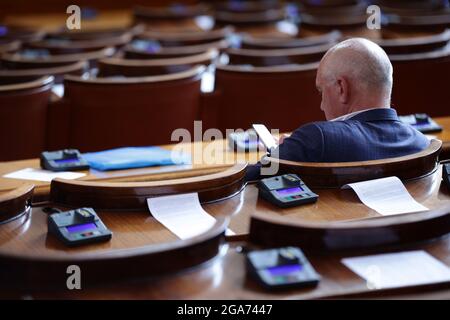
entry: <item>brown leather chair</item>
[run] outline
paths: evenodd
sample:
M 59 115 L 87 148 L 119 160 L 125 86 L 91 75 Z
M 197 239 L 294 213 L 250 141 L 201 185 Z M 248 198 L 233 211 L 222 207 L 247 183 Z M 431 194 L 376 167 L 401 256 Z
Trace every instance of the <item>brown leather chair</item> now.
M 10 53 L 15 52 L 19 50 L 21 46 L 21 42 L 16 40 L 2 40 L 0 37 L 0 55 L 6 53 Z
M 197 65 L 203 65 L 207 66 L 212 64 L 217 59 L 218 55 L 218 51 L 213 49 L 203 53 L 187 57 L 163 59 L 137 60 L 129 59 L 113 58 L 103 59 L 98 62 L 98 76 L 103 77 L 120 76 L 131 77 L 150 76 L 176 73 L 186 71 Z
M 445 48 L 429 52 L 410 54 L 389 55 L 394 67 L 394 82 L 392 98 L 392 105 L 401 114 L 405 114 L 425 112 L 432 116 L 449 116 L 448 103 L 450 100 L 450 92 L 448 89 L 448 76 L 450 73 L 450 43 Z
M 216 69 L 215 89 L 213 93 L 204 96 L 203 113 L 205 127 L 215 127 L 225 132 L 226 129 L 249 129 L 253 123 L 262 123 L 273 129 L 279 129 L 283 132 L 291 131 L 308 122 L 320 120 L 324 120 L 324 116 L 320 108 L 320 97 L 316 90 L 315 83 L 316 71 L 318 63 L 299 66 L 257 67 L 218 65 Z
M 182 31 L 199 31 L 203 29 L 196 23 L 195 19 L 199 16 L 206 15 L 210 8 L 204 4 L 191 3 L 185 5 L 176 7 L 170 6 L 163 7 L 147 6 L 136 6 L 133 11 L 134 22 L 143 24 L 153 30 L 168 31 L 173 31 L 177 30 Z
M 180 57 L 184 57 L 201 54 L 206 52 L 211 49 L 223 50 L 229 46 L 228 40 L 218 40 L 220 41 L 211 42 L 195 45 L 183 46 L 169 47 L 165 47 L 155 48 L 155 50 L 149 51 L 143 50 L 132 45 L 128 45 L 124 47 L 123 52 L 124 58 L 129 59 L 164 59 Z
M 156 42 L 163 47 L 176 47 L 198 45 L 210 43 L 219 41 L 223 40 L 233 32 L 233 28 L 229 27 L 224 27 L 226 28 L 214 29 L 209 31 L 187 32 L 177 31 L 179 32 L 165 32 L 148 30 L 137 36 L 136 39 L 143 40 L 150 40 Z
M 193 131 L 193 121 L 199 119 L 200 109 L 200 82 L 204 67 L 197 67 L 181 73 L 151 77 L 129 78 L 107 78 L 85 79 L 73 76 L 67 76 L 64 82 L 65 88 L 65 93 L 62 104 L 68 108 L 70 121 L 69 146 L 85 151 L 94 151 L 125 146 L 135 146 L 158 145 L 170 143 L 172 131 L 180 127 Z
M 229 64 L 234 65 L 270 66 L 297 64 L 303 64 L 315 62 L 319 62 L 323 56 L 334 44 L 321 44 L 323 45 L 313 46 L 302 48 L 275 49 L 269 50 L 244 49 L 232 48 L 227 49 L 226 53 L 229 59 Z
M 432 51 L 445 48 L 449 44 L 450 38 L 450 28 L 441 33 L 424 36 L 412 37 L 397 38 L 391 39 L 379 39 L 375 41 L 385 50 L 387 54 L 406 54 L 426 52 Z
M 47 116 L 47 110 L 53 82 L 53 77 L 44 77 L 34 81 L 24 83 L 8 85 L 0 85 L 0 138 L 0 161 L 16 160 L 21 159 L 34 158 L 38 157 L 45 148 Z
M 21 69 L 42 68 L 62 66 L 81 61 L 89 61 L 90 67 L 94 67 L 97 60 L 111 56 L 115 53 L 116 49 L 109 47 L 98 50 L 81 53 L 52 55 L 36 56 L 30 56 L 26 54 L 19 52 L 12 54 L 3 54 L 0 59 L 0 63 L 3 68 L 12 69 Z
M 438 140 L 432 140 L 428 148 L 420 152 L 413 154 L 401 157 L 368 161 L 329 163 L 298 162 L 268 157 L 263 158 L 263 163 L 267 165 L 275 163 L 279 165 L 279 173 L 291 173 L 298 174 L 306 184 L 312 188 L 339 188 L 346 184 L 350 183 L 381 178 L 392 176 L 396 176 L 402 180 L 410 180 L 425 176 L 435 172 L 439 163 L 439 156 L 442 146 L 442 141 Z
M 121 47 L 130 42 L 133 36 L 131 33 L 126 33 L 115 37 L 84 40 L 64 40 L 56 39 L 44 40 L 33 42 L 28 43 L 25 47 L 29 49 L 40 50 L 45 50 L 52 55 L 86 53 L 84 52 L 98 51 L 105 48 L 112 47 Z
M 43 76 L 50 75 L 54 76 L 55 79 L 55 83 L 62 83 L 64 75 L 69 74 L 77 75 L 81 75 L 88 70 L 88 63 L 85 61 L 80 61 L 78 62 L 72 63 L 59 66 L 49 67 L 36 68 L 24 69 L 0 69 L 0 83 L 17 83 L 27 81 L 27 79 L 36 79 Z
M 257 37 L 253 37 L 249 35 L 244 35 L 241 40 L 240 47 L 243 49 L 249 49 L 268 50 L 281 49 L 300 48 L 323 45 L 326 44 L 333 44 L 337 42 L 342 36 L 340 32 L 336 30 L 331 31 L 331 32 L 316 36 L 312 36 L 303 38 L 279 38 Z

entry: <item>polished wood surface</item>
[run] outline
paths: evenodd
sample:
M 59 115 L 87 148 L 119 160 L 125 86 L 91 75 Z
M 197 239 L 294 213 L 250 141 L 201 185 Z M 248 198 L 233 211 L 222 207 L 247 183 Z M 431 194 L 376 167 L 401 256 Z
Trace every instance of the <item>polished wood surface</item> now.
M 168 180 L 153 182 L 122 182 L 118 183 L 110 182 L 98 182 L 76 181 L 57 179 L 52 180 L 51 187 L 50 200 L 54 203 L 76 207 L 82 207 L 91 206 L 95 208 L 102 209 L 141 210 L 147 208 L 147 199 L 149 198 L 184 193 L 198 193 L 200 201 L 205 202 L 217 201 L 225 198 L 234 196 L 242 190 L 244 186 L 244 180 L 247 164 L 238 164 L 228 169 L 218 173 L 196 177 Z
M 0 226 L 0 264 L 2 268 L 0 275 L 1 287 L 38 288 L 65 287 L 66 270 L 69 265 L 78 265 L 83 271 L 84 285 L 89 286 L 96 283 L 140 278 L 178 271 L 198 265 L 216 256 L 223 241 L 224 234 L 227 223 L 226 219 L 218 219 L 215 225 L 205 233 L 187 240 L 179 240 L 169 231 L 153 219 L 148 213 L 142 212 L 137 213 L 129 212 L 99 214 L 103 221 L 113 233 L 111 241 L 74 248 L 69 248 L 62 245 L 54 236 L 47 233 L 47 214 L 39 208 L 33 208 L 26 218 L 15 220 L 7 224 Z M 177 261 L 182 257 L 182 261 Z
M 442 145 L 442 141 L 433 139 L 427 149 L 417 153 L 401 157 L 377 160 L 353 162 L 331 163 L 297 162 L 269 157 L 263 158 L 263 165 L 271 166 L 278 165 L 280 173 L 294 173 L 300 176 L 305 183 L 311 187 L 324 188 L 339 188 L 346 184 L 352 183 L 364 180 L 369 180 L 391 176 L 396 176 L 403 180 L 413 179 L 427 175 L 436 170 Z
M 320 285 L 314 289 L 296 289 L 275 293 L 264 291 L 252 280 L 246 276 L 244 255 L 236 251 L 237 247 L 242 245 L 252 249 L 252 245 L 233 241 L 232 236 L 230 246 L 224 249 L 223 253 L 206 264 L 199 265 L 190 270 L 168 276 L 149 277 L 144 273 L 135 273 L 141 277 L 139 282 L 122 282 L 135 272 L 126 273 L 106 286 L 89 287 L 92 277 L 87 277 L 85 281 L 86 289 L 81 292 L 65 292 L 62 296 L 76 298 L 105 298 L 109 297 L 132 298 L 235 298 L 247 299 L 268 298 L 308 298 L 343 297 L 347 295 L 357 296 L 366 294 L 375 295 L 395 294 L 398 289 L 374 291 L 368 289 L 365 282 L 341 264 L 340 259 L 344 257 L 387 252 L 394 250 L 409 250 L 424 249 L 445 263 L 450 265 L 450 254 L 447 236 L 433 242 L 411 244 L 374 250 L 361 249 L 349 252 L 328 254 L 309 253 L 308 257 L 322 277 Z M 49 258 L 64 257 L 65 262 L 78 255 L 94 256 L 96 251 L 101 252 L 135 245 L 174 241 L 173 236 L 149 216 L 148 212 L 127 212 L 99 211 L 100 216 L 113 231 L 116 237 L 109 243 L 80 248 L 69 252 L 45 232 L 45 214 L 38 208 L 34 208 L 31 217 L 31 222 L 21 224 L 17 221 L 6 228 L 0 226 L 0 239 L 10 239 L 0 244 L 0 254 L 4 249 L 7 256 L 26 254 L 38 255 Z M 235 197 L 216 203 L 203 205 L 205 210 L 220 220 L 225 215 L 232 215 L 229 228 L 239 234 L 239 229 L 245 224 L 244 215 L 248 229 L 250 216 L 254 214 L 290 222 L 294 224 L 312 224 L 327 221 L 342 221 L 336 228 L 361 224 L 384 225 L 383 219 L 350 222 L 349 220 L 381 216 L 362 204 L 351 190 L 313 190 L 320 195 L 318 203 L 287 209 L 280 209 L 259 198 L 257 188 L 253 185 L 248 185 L 244 191 Z M 432 209 L 449 204 L 450 194 L 442 185 L 440 171 L 428 177 L 406 183 L 406 187 L 416 200 Z M 60 292 L 43 290 L 43 284 L 37 280 L 40 287 L 35 291 L 21 283 L 7 292 L 9 297 L 15 294 L 30 294 L 37 297 L 52 296 Z M 402 220 L 432 219 L 432 214 L 414 214 L 395 217 Z M 405 289 L 410 293 L 417 293 L 426 288 L 420 286 Z M 59 282 L 53 284 L 65 285 L 65 279 L 56 278 Z M 445 286 L 430 286 L 435 290 L 449 288 Z M 45 273 L 38 259 L 37 270 Z M 19 236 L 11 238 L 12 229 Z M 85 265 L 88 270 L 92 270 L 92 266 Z M 122 288 L 119 290 L 108 290 L 111 288 Z M 17 254 L 17 247 L 23 248 Z M 424 231 L 419 228 L 418 233 Z M 194 281 L 197 285 L 192 287 Z
M 30 208 L 34 189 L 34 185 L 30 184 L 26 184 L 16 189 L 6 193 L 0 195 L 0 225 L 23 214 Z

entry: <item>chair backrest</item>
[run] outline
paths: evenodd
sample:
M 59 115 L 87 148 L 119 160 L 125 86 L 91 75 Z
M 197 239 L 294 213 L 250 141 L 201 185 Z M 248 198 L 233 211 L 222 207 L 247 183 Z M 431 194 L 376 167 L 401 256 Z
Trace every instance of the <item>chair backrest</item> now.
M 31 49 L 44 50 L 48 51 L 51 55 L 84 53 L 86 52 L 97 51 L 109 47 L 118 47 L 122 46 L 131 41 L 132 37 L 132 33 L 127 33 L 115 37 L 84 40 L 57 40 L 59 39 L 43 40 L 29 43 L 25 46 Z
M 21 42 L 16 40 L 1 40 L 1 37 L 0 39 L 0 54 L 8 53 L 17 51 L 19 50 L 21 46 Z
M 410 54 L 389 55 L 394 68 L 394 81 L 392 97 L 392 105 L 401 114 L 406 114 L 426 112 L 431 116 L 448 116 L 448 101 L 450 101 L 450 93 L 447 80 L 450 73 L 450 43 L 445 48 L 429 52 Z
M 203 65 L 207 66 L 213 63 L 218 58 L 218 50 L 213 49 L 203 53 L 196 55 L 178 58 L 141 60 L 143 59 L 131 59 L 111 58 L 100 60 L 98 63 L 98 76 L 101 77 L 119 76 L 134 77 L 159 75 L 176 73 L 186 71 L 197 65 Z
M 0 161 L 5 161 L 38 157 L 45 147 L 47 116 L 47 110 L 53 82 L 53 77 L 47 76 L 34 81 L 16 84 L 4 85 L 0 85 L 0 138 Z
M 69 74 L 77 75 L 81 75 L 88 70 L 88 63 L 85 61 L 80 61 L 78 62 L 72 63 L 60 66 L 48 67 L 37 68 L 23 69 L 10 69 L 4 70 L 0 69 L 0 83 L 4 83 L 23 82 L 27 79 L 34 78 L 38 78 L 47 75 L 52 75 L 55 79 L 55 83 L 62 83 L 64 75 Z
M 199 119 L 200 105 L 200 82 L 204 67 L 197 67 L 181 73 L 150 77 L 128 78 L 103 78 L 85 79 L 73 76 L 66 76 L 64 83 L 65 87 L 65 93 L 64 98 L 70 106 L 70 145 L 83 151 L 95 151 L 117 147 L 126 146 L 158 145 L 170 143 L 173 130 L 180 128 L 185 128 L 192 132 L 194 120 Z
M 329 163 L 297 162 L 267 157 L 263 161 L 263 163 L 274 163 L 279 164 L 279 173 L 292 173 L 297 174 L 304 180 L 306 184 L 313 188 L 338 188 L 346 184 L 361 181 L 376 179 L 391 176 L 396 176 L 402 180 L 406 180 L 418 178 L 429 174 L 435 171 L 437 167 L 442 144 L 441 140 L 432 140 L 428 148 L 418 153 L 400 157 L 368 161 Z
M 171 31 L 175 30 L 192 31 L 198 31 L 202 30 L 195 20 L 198 16 L 206 15 L 209 9 L 207 5 L 201 4 L 188 4 L 184 5 L 160 7 L 148 6 L 150 7 L 136 6 L 133 10 L 134 23 L 141 23 L 150 26 L 152 30 L 157 30 Z
M 20 187 L 16 189 L 6 193 L 0 194 L 0 225 L 17 218 L 26 213 L 31 207 L 31 202 L 33 194 L 34 189 L 34 185 L 29 184 L 25 184 Z
M 228 40 L 218 40 L 220 41 L 210 42 L 206 43 L 197 45 L 170 47 L 165 47 L 155 48 L 155 50 L 144 50 L 136 48 L 132 45 L 125 46 L 124 50 L 124 58 L 129 59 L 164 59 L 189 56 L 196 55 L 207 52 L 207 51 L 212 49 L 223 50 L 229 46 Z
M 414 37 L 403 38 L 387 39 L 381 39 L 375 41 L 385 50 L 387 54 L 408 54 L 415 53 L 428 52 L 444 48 L 449 43 L 450 39 L 450 29 L 438 34 L 433 34 L 428 36 Z
M 19 52 L 14 54 L 3 54 L 0 59 L 1 63 L 5 68 L 20 69 L 41 68 L 61 66 L 81 61 L 89 61 L 92 68 L 97 60 L 111 56 L 115 53 L 115 49 L 110 47 L 103 49 L 81 53 L 68 54 L 50 55 L 39 57 L 28 56 L 25 54 Z
M 245 49 L 231 48 L 227 49 L 226 52 L 229 58 L 229 64 L 234 65 L 272 66 L 294 64 L 305 64 L 315 62 L 319 62 L 323 56 L 334 44 L 321 44 L 323 45 L 313 46 L 302 48 L 275 49 L 269 50 Z
M 53 179 L 51 185 L 51 201 L 63 205 L 78 207 L 92 207 L 96 209 L 133 210 L 142 210 L 147 208 L 147 203 L 146 199 L 160 196 L 195 192 L 199 194 L 199 198 L 201 202 L 211 202 L 230 197 L 240 192 L 243 188 L 245 184 L 245 175 L 247 164 L 237 164 L 227 170 L 216 173 L 201 176 L 169 180 L 146 182 L 96 182 Z
M 215 90 L 213 94 L 217 96 L 218 106 L 214 109 L 205 104 L 205 112 L 217 112 L 210 117 L 216 119 L 217 123 L 213 125 L 222 130 L 239 128 L 244 129 L 251 128 L 253 123 L 263 123 L 273 129 L 279 129 L 283 132 L 291 131 L 308 122 L 324 120 L 324 116 L 320 108 L 320 96 L 316 93 L 315 80 L 318 63 L 300 66 L 256 67 L 218 65 L 216 69 Z
M 244 49 L 257 49 L 262 50 L 266 49 L 269 50 L 278 49 L 301 48 L 326 44 L 331 43 L 336 43 L 341 37 L 341 32 L 334 30 L 329 32 L 322 35 L 313 36 L 302 38 L 281 38 L 253 37 L 248 35 L 244 35 L 241 40 L 240 47 Z
M 235 27 L 239 30 L 250 26 L 274 24 L 275 23 L 284 20 L 285 16 L 283 9 L 266 9 L 268 10 L 251 12 L 216 11 L 214 14 L 215 19 L 215 23 L 220 26 L 226 26 L 231 25 Z
M 386 19 L 385 28 L 389 30 L 395 31 L 399 31 L 408 33 L 423 32 L 443 32 L 446 28 L 450 27 L 450 9 L 447 8 L 442 10 L 408 14 L 390 14 L 386 15 Z
M 188 32 L 172 32 L 150 31 L 146 31 L 136 37 L 138 39 L 155 41 L 159 43 L 162 47 L 176 47 L 197 45 L 204 44 L 212 42 L 216 42 L 224 39 L 233 32 L 233 28 L 229 27 L 224 28 L 216 29 L 208 31 Z

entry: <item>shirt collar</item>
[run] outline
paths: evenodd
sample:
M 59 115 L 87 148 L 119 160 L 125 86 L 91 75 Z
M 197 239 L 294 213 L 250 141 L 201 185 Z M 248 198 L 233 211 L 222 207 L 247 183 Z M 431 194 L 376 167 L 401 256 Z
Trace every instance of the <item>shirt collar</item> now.
M 395 110 L 391 108 L 371 108 L 362 110 L 347 114 L 336 118 L 329 121 L 344 121 L 352 119 L 357 120 L 363 121 L 384 120 L 398 120 L 397 114 Z

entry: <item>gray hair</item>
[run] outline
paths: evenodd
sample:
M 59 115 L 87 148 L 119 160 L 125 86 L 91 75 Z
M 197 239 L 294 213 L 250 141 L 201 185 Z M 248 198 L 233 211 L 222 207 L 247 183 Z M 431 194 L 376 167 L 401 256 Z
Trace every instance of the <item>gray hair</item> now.
M 393 83 L 393 67 L 386 53 L 380 46 L 373 42 L 362 38 L 352 38 L 339 43 L 330 49 L 326 54 L 324 58 L 326 66 L 324 69 L 324 76 L 329 79 L 336 79 L 337 76 L 342 75 L 346 76 L 353 80 L 354 85 L 364 92 L 378 93 L 390 101 Z

